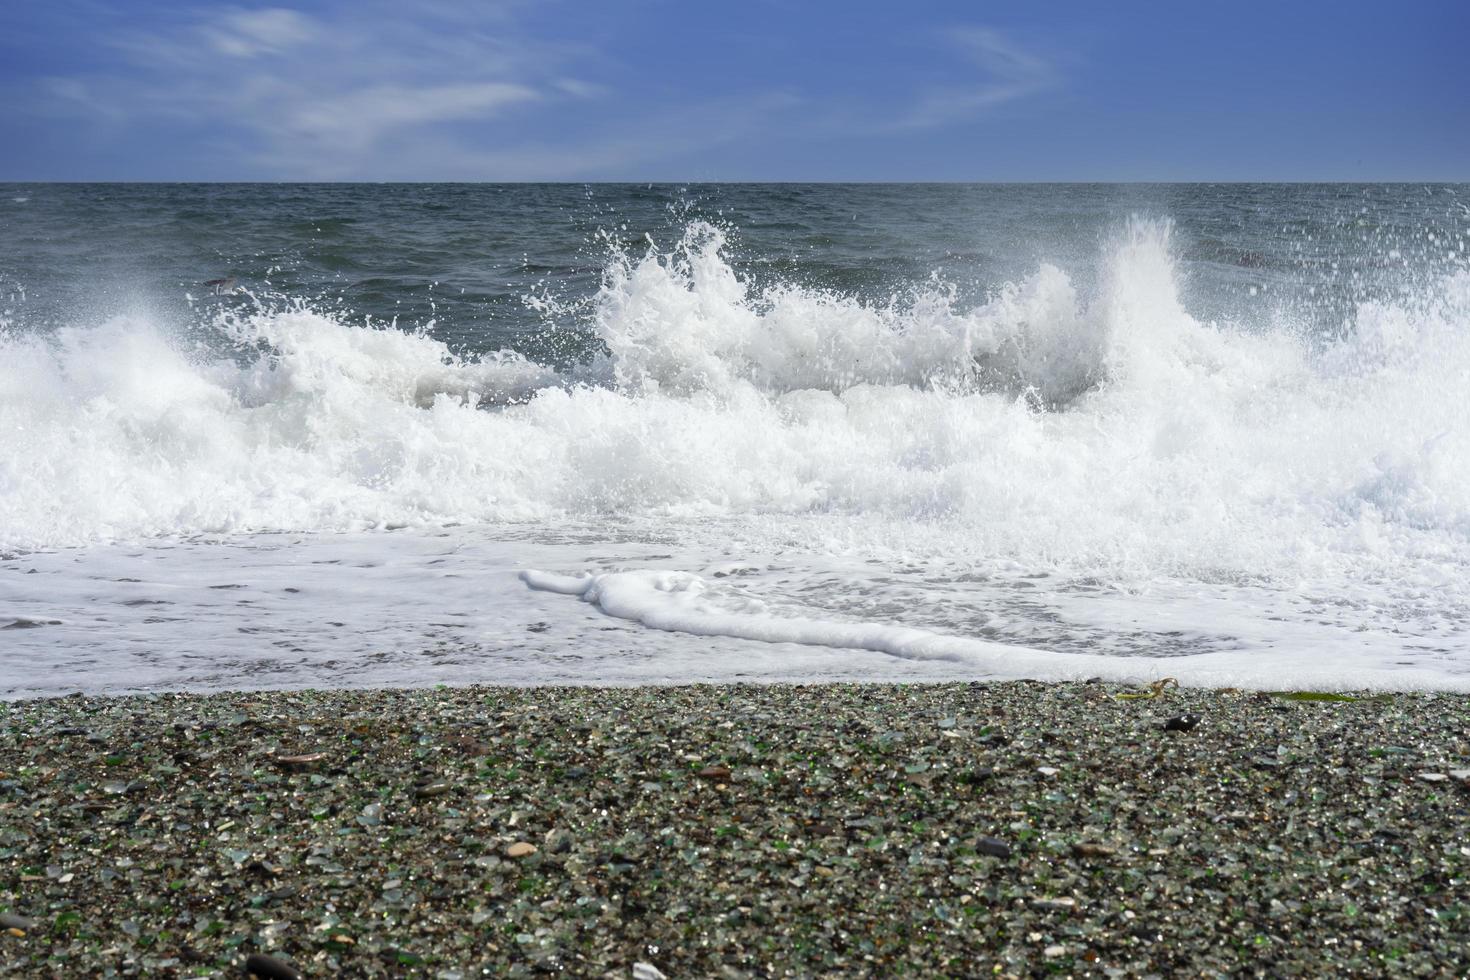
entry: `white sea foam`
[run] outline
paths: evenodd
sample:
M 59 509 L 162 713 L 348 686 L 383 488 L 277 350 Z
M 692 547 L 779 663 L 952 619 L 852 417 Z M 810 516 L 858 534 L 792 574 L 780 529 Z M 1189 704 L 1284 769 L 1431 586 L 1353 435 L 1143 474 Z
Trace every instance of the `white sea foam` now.
M 706 579 L 691 573 L 641 570 L 574 577 L 526 569 L 520 576 L 534 590 L 577 596 L 611 616 L 665 632 L 876 653 L 906 661 L 945 662 L 962 666 L 970 676 L 998 679 L 1037 678 L 1079 680 L 1093 676 L 1112 681 L 1142 683 L 1180 674 L 1189 685 L 1331 689 L 1396 689 L 1439 688 L 1470 691 L 1470 664 L 1386 663 L 1379 651 L 1299 649 L 1284 657 L 1264 658 L 1235 649 L 1199 651 L 1179 657 L 1121 656 L 1061 652 L 879 622 L 851 622 L 774 613 L 765 602 L 740 592 L 712 589 Z
M 236 346 L 228 358 L 138 318 L 115 318 L 42 336 L 0 327 L 0 548 L 21 551 L 188 535 L 515 523 L 548 530 L 569 519 L 648 529 L 711 561 L 750 555 L 820 571 L 833 563 L 872 561 L 929 569 L 938 580 L 1006 568 L 1135 596 L 1154 590 L 1264 589 L 1304 598 L 1289 614 L 1422 637 L 1435 656 L 1465 641 L 1470 620 L 1470 314 L 1470 272 L 1450 276 L 1397 300 L 1362 305 L 1340 340 L 1323 348 L 1287 329 L 1197 322 L 1181 305 L 1165 222 L 1133 221 L 1106 246 L 1098 289 L 1083 297 L 1063 270 L 1048 266 L 972 307 L 941 286 L 881 305 L 788 285 L 757 292 L 723 260 L 719 231 L 695 225 L 677 250 L 619 259 L 610 266 L 593 315 L 608 357 L 568 376 L 511 355 L 461 359 L 426 335 L 356 326 L 305 308 L 256 313 L 220 325 Z M 835 600 L 812 591 L 786 618 L 818 621 Z M 954 609 L 922 624 L 937 637 L 969 620 Z M 841 609 L 840 622 L 885 615 L 878 600 Z M 1049 592 L 1054 610 L 1072 601 L 1061 584 Z M 869 598 L 883 593 L 868 580 L 850 591 Z M 1037 646 L 1022 632 L 1009 646 Z

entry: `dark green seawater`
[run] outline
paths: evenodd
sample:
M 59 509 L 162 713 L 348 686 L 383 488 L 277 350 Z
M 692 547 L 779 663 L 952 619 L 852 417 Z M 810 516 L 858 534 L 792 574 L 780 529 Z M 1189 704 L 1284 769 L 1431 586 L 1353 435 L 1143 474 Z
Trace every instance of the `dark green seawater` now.
M 1095 282 L 1107 240 L 1132 215 L 1172 220 L 1184 304 L 1197 318 L 1257 324 L 1281 315 L 1310 328 L 1335 329 L 1354 303 L 1416 287 L 1463 261 L 1470 220 L 1470 189 L 1463 185 L 553 185 L 0 184 L 0 281 L 14 322 L 29 327 L 65 325 L 125 309 L 145 308 L 178 324 L 195 319 L 203 281 L 228 276 L 265 301 L 301 300 L 357 318 L 422 328 L 461 351 L 482 352 L 507 347 L 543 357 L 576 355 L 588 339 L 565 336 L 598 288 L 611 253 L 673 248 L 691 222 L 708 221 L 729 232 L 728 259 L 755 288 L 788 283 L 874 302 L 909 293 L 937 278 L 969 303 L 1004 283 L 1021 281 L 1045 262 L 1062 267 L 1085 293 Z M 551 317 L 526 302 L 537 295 L 555 299 L 559 314 Z

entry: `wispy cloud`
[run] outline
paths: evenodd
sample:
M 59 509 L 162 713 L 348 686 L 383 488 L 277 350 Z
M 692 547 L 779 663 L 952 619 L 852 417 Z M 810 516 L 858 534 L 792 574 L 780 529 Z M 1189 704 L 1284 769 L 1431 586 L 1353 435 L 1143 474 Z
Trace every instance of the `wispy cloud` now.
M 189 175 L 214 178 L 421 180 L 573 179 L 640 175 L 651 171 L 677 177 L 680 160 L 717 160 L 717 148 L 739 143 L 747 160 L 754 145 L 773 150 L 837 140 L 869 140 L 955 128 L 1060 84 L 1055 63 L 995 28 L 971 26 L 923 36 L 936 57 L 918 58 L 911 43 L 893 63 L 915 65 L 860 101 L 845 87 L 805 71 L 805 62 L 754 82 L 739 75 L 691 74 L 689 86 L 671 85 L 648 60 L 622 59 L 528 18 L 525 0 L 421 0 L 410 7 L 390 0 L 285 0 L 289 5 L 176 7 L 166 21 L 95 0 L 113 16 L 76 42 L 94 54 L 89 69 L 55 73 L 15 102 L 23 111 L 66 115 L 100 144 L 143 146 L 156 134 L 160 146 L 186 147 Z M 874 37 L 875 53 L 896 42 Z
M 911 109 L 899 118 L 895 128 L 912 129 L 936 128 L 970 120 L 991 109 L 1029 97 L 1060 83 L 1060 74 L 1051 62 L 1026 48 L 997 30 L 984 27 L 963 27 L 948 32 L 946 39 L 950 47 L 958 51 L 974 76 L 963 82 L 930 89 L 919 94 Z
M 379 162 L 420 145 L 494 146 L 499 135 L 489 126 L 494 120 L 542 102 L 564 104 L 601 98 L 603 88 L 578 76 L 578 63 L 597 60 L 585 48 L 537 41 L 518 34 L 501 8 L 445 5 L 405 8 L 367 2 L 325 8 L 309 13 L 283 7 L 195 9 L 167 28 L 119 34 L 108 41 L 123 61 L 122 69 L 47 79 L 46 89 L 55 103 L 113 124 L 193 124 L 205 129 L 215 142 L 235 142 L 246 165 L 280 176 L 322 179 L 380 176 Z
M 411 86 L 394 84 L 375 85 L 304 101 L 261 125 L 262 130 L 318 144 L 317 151 L 333 146 L 337 152 L 366 153 L 396 133 L 433 123 L 489 119 L 515 105 L 538 101 L 543 95 L 531 86 L 504 82 L 480 82 L 464 84 Z
M 805 104 L 792 93 L 772 92 L 762 94 L 708 100 L 622 119 L 598 131 L 578 133 L 559 140 L 543 139 L 526 140 L 499 147 L 472 147 L 452 138 L 427 140 L 393 162 L 387 178 L 411 179 L 431 168 L 443 180 L 478 180 L 490 173 L 503 180 L 638 179 L 651 173 L 651 179 L 680 179 L 687 176 L 666 169 L 670 160 L 695 151 L 706 151 L 758 137 L 774 118 L 783 116 Z
M 313 19 L 297 11 L 283 8 L 227 11 L 220 19 L 218 26 L 205 27 L 202 31 L 213 49 L 228 56 L 247 58 L 259 55 L 279 53 L 290 47 L 308 42 L 318 33 L 318 26 Z

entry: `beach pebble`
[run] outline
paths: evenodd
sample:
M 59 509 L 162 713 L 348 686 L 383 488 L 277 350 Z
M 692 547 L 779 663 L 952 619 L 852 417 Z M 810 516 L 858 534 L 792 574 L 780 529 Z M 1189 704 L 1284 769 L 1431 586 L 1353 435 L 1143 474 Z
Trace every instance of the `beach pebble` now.
M 529 856 L 538 852 L 536 846 L 528 842 L 519 841 L 509 845 L 504 852 L 507 857 L 514 858 L 521 858 Z
M 1163 726 L 1165 731 L 1178 731 L 1185 732 L 1193 730 L 1197 725 L 1199 721 L 1199 717 L 1192 715 L 1180 715 L 1166 720 Z
M 288 771 L 304 771 L 314 768 L 326 758 L 326 754 L 321 752 L 287 756 L 277 756 L 275 761 L 278 766 Z
M 667 980 L 666 975 L 652 964 L 645 962 L 637 962 L 632 969 L 632 976 L 633 980 Z
M 293 967 L 273 957 L 263 954 L 252 954 L 245 961 L 245 975 L 256 977 L 262 980 L 302 980 L 302 974 Z
M 450 740 L 449 744 L 453 745 L 470 757 L 483 757 L 491 754 L 493 750 L 492 746 L 485 742 L 467 737 L 459 737 Z
M 1038 898 L 1032 900 L 1031 905 L 1035 908 L 1050 911 L 1069 911 L 1075 909 L 1077 904 L 1074 898 L 1067 897 L 1058 898 Z
M 1010 845 L 1004 841 L 993 837 L 981 837 L 976 846 L 976 851 L 981 854 L 1003 858 L 1010 857 L 1012 852 Z
M 703 768 L 698 772 L 698 776 L 705 779 L 725 781 L 729 780 L 731 776 L 731 771 L 728 767 L 721 765 L 711 765 Z
M 24 932 L 34 929 L 38 924 L 37 920 L 10 913 L 0 913 L 0 927 L 20 930 Z
M 1322 702 L 1281 725 L 1262 703 L 1200 691 L 1171 694 L 1174 704 L 1100 707 L 998 683 L 972 693 L 968 687 L 473 690 L 251 694 L 266 730 L 235 726 L 191 744 L 171 734 L 155 752 L 148 733 L 232 714 L 243 695 L 166 695 L 158 702 L 94 698 L 73 706 L 48 701 L 17 708 L 16 736 L 0 741 L 0 808 L 13 882 L 0 910 L 41 920 L 14 939 L 0 923 L 0 976 L 31 975 L 33 956 L 66 954 L 59 976 L 98 976 L 131 956 L 141 977 L 224 963 L 219 976 L 241 978 L 246 953 L 269 951 L 309 976 L 566 974 L 627 977 L 644 960 L 672 978 L 759 974 L 860 975 L 873 961 L 791 941 L 827 921 L 899 922 L 869 931 L 887 976 L 943 976 L 975 951 L 976 927 L 1004 929 L 1013 971 L 1065 966 L 1060 972 L 1201 975 L 1219 967 L 1211 951 L 1229 947 L 1236 920 L 1218 916 L 1219 901 L 1246 910 L 1252 936 L 1308 927 L 1324 862 L 1343 869 L 1342 891 L 1363 912 L 1331 919 L 1344 944 L 1271 947 L 1284 976 L 1343 975 L 1421 898 L 1422 879 L 1449 880 L 1470 854 L 1462 825 L 1470 756 L 1453 753 L 1464 724 L 1459 698 L 1402 694 L 1394 708 Z M 1433 949 L 1404 946 L 1405 977 L 1454 972 Z M 318 747 L 328 755 L 321 772 L 287 776 L 274 757 Z M 48 734 L 57 726 L 84 724 L 109 732 L 107 750 Z M 934 917 L 933 942 L 902 944 L 909 913 Z M 1160 733 L 1167 717 L 1188 713 L 1210 719 L 1187 737 Z M 493 748 L 494 762 L 471 759 L 452 739 L 472 735 Z M 1012 725 L 1010 748 L 980 747 L 979 731 Z M 416 791 L 442 781 L 453 789 L 430 805 L 413 802 Z M 365 830 L 356 820 L 366 804 L 380 804 L 382 825 Z M 712 943 L 684 942 L 668 922 L 705 931 Z M 721 764 L 732 771 L 727 791 L 698 772 Z M 904 733 L 886 757 L 872 743 L 890 728 Z M 900 784 L 921 765 L 934 791 Z M 1458 919 L 1431 926 L 1454 949 Z M 944 718 L 955 718 L 964 743 L 942 737 Z M 133 790 L 106 796 L 104 783 L 132 779 Z M 1385 742 L 1416 747 L 1416 755 L 1382 753 Z M 1264 773 L 1250 767 L 1258 755 L 1283 764 Z M 1449 774 L 1415 789 L 1419 773 Z
M 414 796 L 418 799 L 429 799 L 441 796 L 449 793 L 452 787 L 449 783 L 441 782 L 437 782 L 416 787 Z
M 1450 777 L 1444 773 L 1432 772 L 1422 772 L 1417 775 L 1418 780 L 1434 783 L 1448 781 Z

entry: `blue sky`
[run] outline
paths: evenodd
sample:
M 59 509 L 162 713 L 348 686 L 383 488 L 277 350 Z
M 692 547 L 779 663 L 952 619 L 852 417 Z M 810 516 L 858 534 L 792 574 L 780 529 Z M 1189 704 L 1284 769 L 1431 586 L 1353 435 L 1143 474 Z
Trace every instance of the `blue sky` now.
M 53 0 L 12 4 L 0 41 L 0 180 L 1470 180 L 1469 0 L 1290 2 L 826 2 L 822 0 L 503 2 L 336 0 L 227 4 Z

